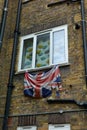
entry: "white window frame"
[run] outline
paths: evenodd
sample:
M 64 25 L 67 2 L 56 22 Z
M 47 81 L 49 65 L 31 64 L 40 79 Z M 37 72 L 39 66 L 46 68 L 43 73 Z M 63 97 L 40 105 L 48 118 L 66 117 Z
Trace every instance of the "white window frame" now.
M 19 126 L 21 127 L 17 127 L 17 130 L 37 130 L 37 127 L 35 126 L 21 126 L 23 127 Z
M 71 130 L 70 125 L 71 124 L 49 124 L 49 126 L 48 130 Z
M 56 31 L 63 30 L 65 30 L 65 61 L 61 63 L 57 63 L 60 65 L 68 64 L 68 26 L 66 25 L 62 25 L 64 26 L 60 26 L 58 27 L 52 28 L 49 30 L 45 30 L 37 33 L 24 36 L 20 37 L 20 46 L 19 55 L 18 62 L 19 60 L 18 65 L 18 72 L 22 72 L 28 70 L 37 70 L 41 68 L 41 69 L 44 68 L 48 68 L 53 65 L 52 62 L 52 50 L 53 52 L 52 47 L 52 39 L 53 41 L 52 37 L 52 33 Z M 49 66 L 37 68 L 34 67 L 35 63 L 35 59 L 34 61 L 35 58 L 35 54 L 36 44 L 36 37 L 43 34 L 47 34 L 45 33 L 50 33 L 50 62 Z M 32 68 L 25 69 L 21 69 L 22 58 L 23 46 L 24 43 L 22 42 L 26 39 L 30 39 L 28 38 L 34 38 L 33 51 L 32 60 L 33 58 L 32 62 L 33 60 L 32 64 Z

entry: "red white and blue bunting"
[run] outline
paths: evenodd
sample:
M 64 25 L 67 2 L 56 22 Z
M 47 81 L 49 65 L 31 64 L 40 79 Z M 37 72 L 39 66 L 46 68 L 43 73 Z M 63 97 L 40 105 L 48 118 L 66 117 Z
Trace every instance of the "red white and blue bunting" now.
M 31 74 L 27 72 L 25 73 L 24 80 L 24 93 L 27 97 L 28 96 L 36 98 L 41 98 L 41 97 L 45 98 L 49 96 L 51 96 L 52 92 L 52 88 L 56 88 L 57 92 L 57 94 L 59 94 L 59 90 L 62 90 L 61 79 L 60 71 L 58 66 L 54 66 L 52 69 L 46 72 L 39 72 L 36 74 Z

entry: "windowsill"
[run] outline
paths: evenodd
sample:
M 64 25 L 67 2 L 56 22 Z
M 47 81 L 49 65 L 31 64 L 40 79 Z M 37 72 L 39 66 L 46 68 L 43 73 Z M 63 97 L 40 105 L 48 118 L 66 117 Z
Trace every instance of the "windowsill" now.
M 54 66 L 53 65 L 49 65 L 51 66 L 39 68 L 31 69 L 27 69 L 19 71 L 17 71 L 16 70 L 15 75 L 20 74 L 22 74 L 26 72 L 26 71 L 29 72 L 34 72 L 41 71 L 45 70 L 50 69 Z M 71 63 L 65 63 L 63 64 L 59 64 L 59 67 L 70 66 Z

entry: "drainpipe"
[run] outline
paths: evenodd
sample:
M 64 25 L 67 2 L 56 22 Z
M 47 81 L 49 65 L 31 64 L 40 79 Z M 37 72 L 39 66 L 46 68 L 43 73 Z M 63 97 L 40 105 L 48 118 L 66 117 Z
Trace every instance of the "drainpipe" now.
M 82 25 L 82 37 L 83 41 L 84 55 L 84 59 L 85 63 L 84 61 L 85 67 L 85 72 L 86 84 L 87 86 L 87 48 L 86 35 L 86 27 L 85 14 L 84 1 L 85 0 L 81 0 L 81 11 Z
M 8 2 L 8 0 L 5 0 L 4 2 L 4 6 L 2 15 L 2 19 L 0 27 L 0 50 L 2 46 L 2 44 L 4 33 L 5 27 L 7 14 Z
M 85 109 L 81 109 L 83 108 L 79 109 L 71 109 L 67 110 L 61 109 L 57 111 L 53 111 L 49 112 L 50 111 L 47 112 L 43 111 L 45 112 L 41 112 L 37 113 L 38 112 L 34 113 L 31 113 L 23 114 L 9 115 L 9 119 L 11 117 L 21 117 L 25 116 L 23 117 L 28 116 L 36 116 L 43 115 L 56 114 L 68 113 L 79 112 L 87 112 L 87 108 Z M 4 118 L 3 117 L 3 115 L 0 115 L 0 119 Z
M 16 51 L 18 42 L 19 28 L 20 19 L 21 7 L 21 0 L 19 0 L 18 4 L 18 8 L 17 13 L 16 22 L 14 34 L 14 39 L 13 48 L 11 61 L 10 70 L 8 84 L 7 88 L 8 87 L 6 100 L 5 109 L 3 123 L 2 130 L 7 130 L 8 128 L 7 124 L 9 113 L 10 104 L 11 100 L 12 91 L 14 86 L 13 83 L 14 70 L 15 64 Z

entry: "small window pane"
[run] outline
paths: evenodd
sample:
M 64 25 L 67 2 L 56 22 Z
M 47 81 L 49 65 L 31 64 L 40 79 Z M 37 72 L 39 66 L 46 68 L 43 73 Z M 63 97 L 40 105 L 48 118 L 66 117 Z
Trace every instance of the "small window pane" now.
M 37 36 L 37 40 L 36 53 L 36 67 L 40 67 L 49 65 L 49 53 L 50 49 L 49 51 L 50 45 L 50 33 L 46 33 L 48 34 L 45 34 Z
M 33 43 L 33 38 L 28 39 L 24 40 L 23 52 L 22 59 L 22 65 L 21 69 L 31 68 L 32 66 L 32 57 Z
M 57 31 L 53 33 L 53 64 L 62 63 L 65 61 L 65 31 L 63 30 L 59 31 Z
M 17 127 L 17 130 L 36 130 L 38 128 L 35 126 L 23 126 L 21 127 Z
M 70 124 L 57 124 L 59 125 L 56 124 L 52 125 L 51 123 L 49 126 L 49 130 L 70 130 Z

